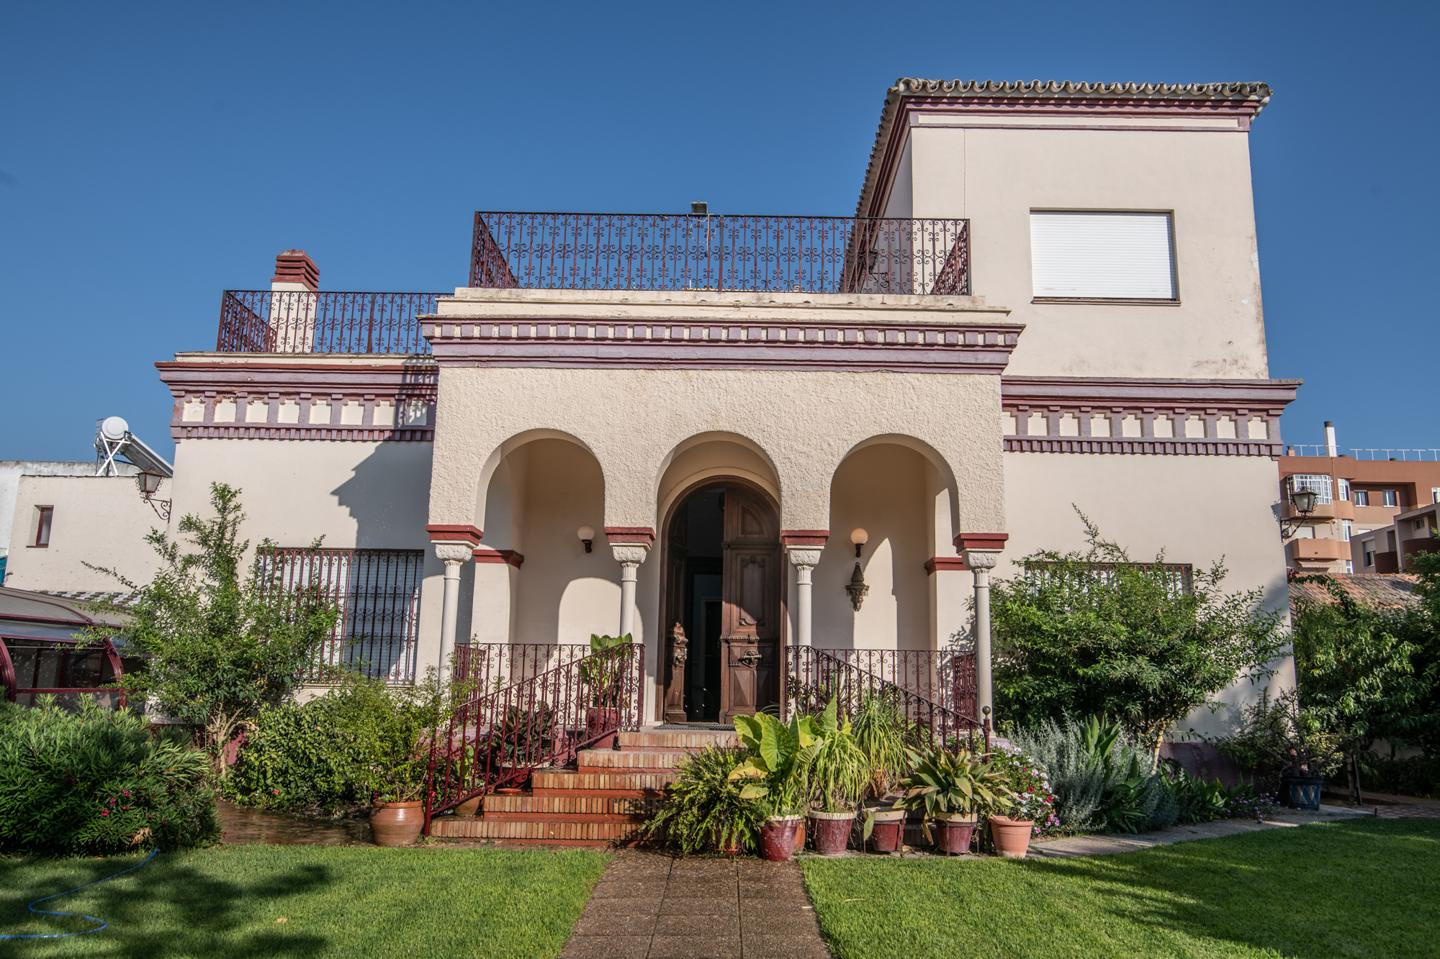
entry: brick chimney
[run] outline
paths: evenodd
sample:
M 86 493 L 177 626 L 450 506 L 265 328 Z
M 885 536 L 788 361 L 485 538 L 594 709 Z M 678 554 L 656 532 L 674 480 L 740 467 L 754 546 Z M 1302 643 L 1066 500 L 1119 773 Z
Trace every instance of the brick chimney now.
M 301 288 L 313 292 L 318 291 L 318 268 L 305 251 L 297 249 L 289 249 L 282 252 L 276 256 L 275 274 L 272 278 L 272 289 L 291 290 Z

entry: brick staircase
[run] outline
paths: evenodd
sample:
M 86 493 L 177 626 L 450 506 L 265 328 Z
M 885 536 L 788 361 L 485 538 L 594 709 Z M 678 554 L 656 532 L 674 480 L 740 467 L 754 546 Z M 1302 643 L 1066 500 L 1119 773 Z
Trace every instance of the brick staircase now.
M 618 734 L 617 749 L 581 749 L 574 769 L 537 769 L 532 773 L 528 788 L 515 793 L 498 793 L 485 797 L 478 815 L 444 815 L 433 820 L 430 834 L 438 839 L 483 841 L 512 845 L 603 846 L 630 844 L 636 840 L 638 827 L 649 817 L 657 800 L 683 758 L 713 744 L 735 744 L 734 732 L 723 729 L 662 727 Z

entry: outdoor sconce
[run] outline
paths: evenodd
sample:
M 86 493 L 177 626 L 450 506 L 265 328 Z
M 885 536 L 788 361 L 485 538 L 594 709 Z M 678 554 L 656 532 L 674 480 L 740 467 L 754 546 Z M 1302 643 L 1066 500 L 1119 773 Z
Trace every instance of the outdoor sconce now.
M 854 612 L 859 612 L 869 588 L 864 579 L 860 559 L 863 547 L 868 541 L 868 532 L 863 528 L 856 528 L 851 532 L 850 539 L 855 548 L 855 554 L 856 560 L 851 577 L 845 589 L 850 598 Z
M 588 525 L 583 525 L 577 529 L 576 533 L 577 537 L 583 544 L 585 553 L 591 553 L 592 551 L 595 534 L 594 528 Z
M 143 496 L 148 499 L 154 495 L 158 490 L 163 477 L 157 473 L 147 472 L 140 472 L 137 477 L 137 482 Z
M 1281 524 L 1282 538 L 1290 538 L 1303 525 L 1316 508 L 1318 496 L 1314 490 L 1301 488 L 1291 490 L 1289 498 L 1291 504 L 1295 511 L 1300 514 L 1298 519 L 1286 520 L 1282 519 Z

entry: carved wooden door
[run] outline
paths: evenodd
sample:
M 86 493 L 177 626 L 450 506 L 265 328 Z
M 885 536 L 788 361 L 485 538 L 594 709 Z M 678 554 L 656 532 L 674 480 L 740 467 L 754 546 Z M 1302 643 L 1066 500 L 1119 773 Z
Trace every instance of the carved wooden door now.
M 724 516 L 721 702 L 720 721 L 728 723 L 736 714 L 748 714 L 777 703 L 780 620 L 780 554 L 777 516 L 764 498 L 746 489 L 732 486 L 726 489 Z

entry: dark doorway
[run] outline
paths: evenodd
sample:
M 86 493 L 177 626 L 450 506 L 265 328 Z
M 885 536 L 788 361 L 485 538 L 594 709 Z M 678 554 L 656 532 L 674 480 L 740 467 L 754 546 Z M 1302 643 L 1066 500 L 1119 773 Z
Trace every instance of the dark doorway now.
M 669 722 L 730 722 L 733 716 L 774 706 L 778 701 L 780 554 L 776 510 L 765 495 L 737 482 L 706 483 L 690 492 L 673 508 L 666 530 L 665 610 L 666 634 L 664 719 Z

